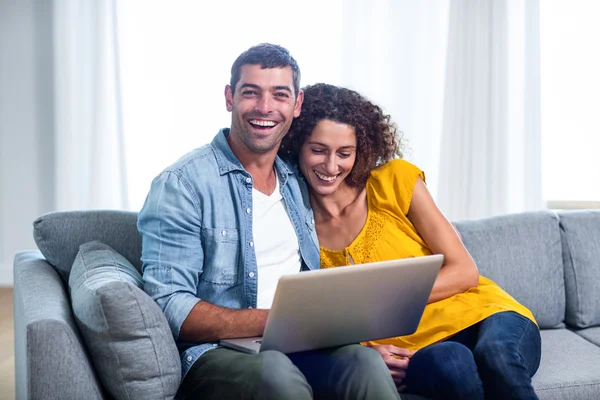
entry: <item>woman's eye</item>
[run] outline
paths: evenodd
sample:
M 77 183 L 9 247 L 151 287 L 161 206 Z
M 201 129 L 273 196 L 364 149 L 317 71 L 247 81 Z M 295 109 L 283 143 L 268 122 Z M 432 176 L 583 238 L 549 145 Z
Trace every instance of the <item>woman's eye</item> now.
M 341 153 L 338 155 L 342 158 L 348 158 L 353 154 L 351 153 Z
M 322 150 L 318 149 L 314 149 L 312 150 L 313 154 L 322 154 L 325 152 Z

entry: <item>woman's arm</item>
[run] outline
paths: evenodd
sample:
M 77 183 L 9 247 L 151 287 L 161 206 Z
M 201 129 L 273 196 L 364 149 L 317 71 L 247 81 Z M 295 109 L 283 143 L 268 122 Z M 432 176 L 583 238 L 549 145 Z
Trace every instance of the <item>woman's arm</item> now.
M 479 273 L 474 261 L 464 246 L 456 230 L 438 208 L 423 181 L 419 176 L 417 180 L 407 215 L 433 254 L 444 254 L 444 263 L 435 282 L 428 303 L 435 302 L 465 291 L 478 285 Z

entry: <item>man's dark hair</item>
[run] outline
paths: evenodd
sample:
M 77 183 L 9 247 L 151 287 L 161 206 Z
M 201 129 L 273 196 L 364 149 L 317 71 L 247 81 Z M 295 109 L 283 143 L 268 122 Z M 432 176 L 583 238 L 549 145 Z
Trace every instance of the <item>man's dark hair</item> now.
M 291 55 L 289 51 L 281 46 L 267 43 L 262 43 L 248 49 L 239 56 L 232 65 L 230 84 L 232 94 L 235 92 L 235 88 L 240 78 L 241 70 L 242 66 L 247 65 L 260 65 L 261 69 L 272 68 L 276 68 L 291 67 L 293 74 L 295 97 L 298 96 L 300 85 L 300 70 L 296 61 Z

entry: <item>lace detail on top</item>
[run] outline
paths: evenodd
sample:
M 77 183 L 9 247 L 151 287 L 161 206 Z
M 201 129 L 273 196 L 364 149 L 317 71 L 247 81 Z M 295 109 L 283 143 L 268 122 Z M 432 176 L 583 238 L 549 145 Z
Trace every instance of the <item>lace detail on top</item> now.
M 343 250 L 335 251 L 321 247 L 321 268 L 329 268 L 339 266 L 345 266 L 353 264 L 360 264 L 375 261 L 372 252 L 376 248 L 375 244 L 381 237 L 382 231 L 386 224 L 386 215 L 374 210 L 369 210 L 366 223 L 359 234 L 350 245 Z

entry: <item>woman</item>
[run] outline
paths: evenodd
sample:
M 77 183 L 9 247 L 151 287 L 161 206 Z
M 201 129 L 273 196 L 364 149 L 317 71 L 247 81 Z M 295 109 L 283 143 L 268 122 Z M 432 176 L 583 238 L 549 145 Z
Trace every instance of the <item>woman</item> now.
M 302 113 L 293 123 L 282 144 L 280 156 L 297 164 L 308 184 L 321 251 L 321 268 L 443 253 L 446 259 L 437 278 L 417 331 L 411 335 L 366 343 L 382 355 L 399 390 L 438 399 L 484 399 L 500 398 L 537 399 L 530 381 L 539 365 L 541 351 L 539 330 L 532 313 L 490 280 L 479 275 L 476 265 L 453 227 L 438 209 L 426 187 L 424 173 L 414 165 L 401 159 L 400 142 L 395 126 L 379 107 L 352 90 L 324 84 L 305 87 Z

